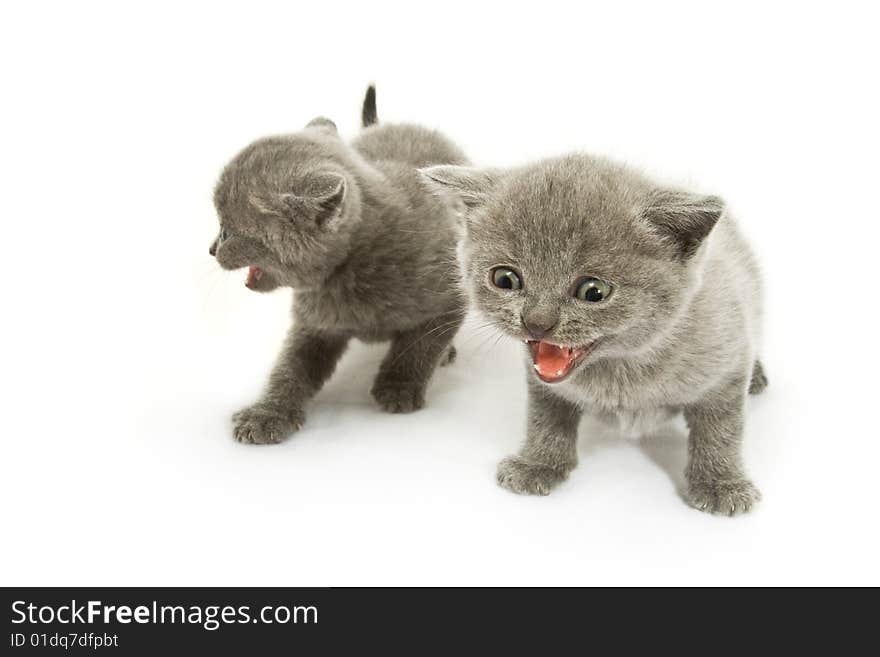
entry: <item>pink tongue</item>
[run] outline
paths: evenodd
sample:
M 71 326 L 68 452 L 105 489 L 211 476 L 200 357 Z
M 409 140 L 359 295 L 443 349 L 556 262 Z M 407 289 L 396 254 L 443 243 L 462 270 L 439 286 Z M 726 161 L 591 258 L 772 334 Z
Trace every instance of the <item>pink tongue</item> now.
M 561 377 L 565 374 L 570 363 L 572 354 L 571 350 L 566 348 L 544 342 L 539 342 L 536 349 L 533 354 L 534 365 L 536 370 L 542 376 L 549 379 Z
M 263 273 L 260 268 L 251 266 L 248 270 L 246 282 L 246 287 L 251 287 L 257 283 L 261 278 Z

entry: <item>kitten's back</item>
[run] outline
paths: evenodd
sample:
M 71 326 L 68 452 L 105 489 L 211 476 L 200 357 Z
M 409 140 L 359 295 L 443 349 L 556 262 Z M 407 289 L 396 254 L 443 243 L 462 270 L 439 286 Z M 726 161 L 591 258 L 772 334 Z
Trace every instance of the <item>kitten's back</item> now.
M 372 161 L 392 161 L 404 163 L 414 168 L 419 168 L 440 164 L 467 164 L 468 160 L 461 149 L 438 131 L 411 124 L 382 124 L 368 127 L 352 142 L 352 146 L 365 158 Z
M 763 313 L 763 296 L 762 273 L 752 249 L 742 233 L 734 217 L 726 213 L 718 223 L 710 236 L 703 278 L 703 294 L 714 300 L 714 304 L 721 304 L 721 309 L 732 313 L 734 308 L 739 308 L 752 344 L 759 345 L 761 338 L 761 321 Z

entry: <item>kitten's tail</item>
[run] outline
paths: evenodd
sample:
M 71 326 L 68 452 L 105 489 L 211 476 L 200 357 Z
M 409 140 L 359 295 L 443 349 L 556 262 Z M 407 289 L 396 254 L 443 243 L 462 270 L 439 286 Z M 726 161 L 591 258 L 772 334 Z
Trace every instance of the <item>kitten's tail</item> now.
M 370 84 L 367 89 L 363 103 L 362 112 L 362 126 L 365 128 L 378 123 L 378 118 L 376 102 L 376 90 L 374 84 Z

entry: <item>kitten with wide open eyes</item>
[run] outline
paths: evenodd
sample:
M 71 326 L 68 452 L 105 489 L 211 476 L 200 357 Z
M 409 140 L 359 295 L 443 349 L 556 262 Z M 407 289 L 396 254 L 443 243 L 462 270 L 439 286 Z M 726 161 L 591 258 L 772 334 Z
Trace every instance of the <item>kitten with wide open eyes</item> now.
M 689 459 L 686 471 L 688 501 L 702 510 L 733 515 L 748 510 L 761 496 L 744 472 L 741 450 L 746 394 L 760 392 L 767 383 L 758 355 L 762 287 L 756 262 L 721 199 L 664 187 L 623 166 L 583 155 L 570 155 L 507 171 L 448 166 L 431 167 L 423 171 L 428 186 L 460 200 L 466 227 L 459 254 L 466 285 L 474 305 L 505 334 L 523 342 L 529 372 L 527 437 L 520 453 L 499 463 L 498 483 L 516 493 L 545 494 L 566 478 L 577 462 L 576 441 L 580 417 L 585 412 L 616 422 L 629 433 L 642 434 L 659 421 L 682 411 L 689 427 Z
M 423 188 L 417 168 L 436 164 L 463 164 L 468 162 L 459 148 L 441 134 L 415 125 L 377 125 L 374 87 L 369 87 L 363 106 L 363 132 L 350 144 L 344 143 L 330 119 L 317 118 L 296 134 L 259 139 L 240 152 L 223 170 L 213 196 L 221 228 L 209 251 L 225 270 L 247 268 L 245 285 L 252 290 L 265 293 L 284 285 L 293 289 L 293 325 L 260 400 L 233 416 L 235 439 L 248 443 L 276 443 L 303 425 L 306 405 L 331 375 L 350 339 L 391 342 L 371 391 L 381 408 L 392 413 L 415 411 L 424 405 L 426 387 L 437 365 L 452 361 L 455 355 L 452 340 L 463 319 L 464 307 L 455 257 L 456 220 L 450 206 Z

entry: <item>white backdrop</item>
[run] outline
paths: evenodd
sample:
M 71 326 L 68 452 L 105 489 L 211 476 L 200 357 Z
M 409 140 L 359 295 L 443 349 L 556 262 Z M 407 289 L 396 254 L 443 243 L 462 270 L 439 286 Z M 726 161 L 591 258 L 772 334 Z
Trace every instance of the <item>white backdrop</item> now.
M 878 366 L 875 288 L 878 236 L 877 17 L 866 3 L 738 3 L 722 8 L 703 3 L 369 3 L 149 3 L 37 3 L 0 9 L 3 260 L 3 381 L 0 585 L 678 584 L 880 584 L 877 479 L 880 439 L 873 415 Z M 381 415 L 367 393 L 382 349 L 356 346 L 314 403 L 305 430 L 278 447 L 241 446 L 232 440 L 229 415 L 255 398 L 287 327 L 289 292 L 256 295 L 243 288 L 243 275 L 221 272 L 206 252 L 216 227 L 210 194 L 224 161 L 255 137 L 298 129 L 316 114 L 329 115 L 346 135 L 356 135 L 362 93 L 369 80 L 378 84 L 380 119 L 420 122 L 447 131 L 478 163 L 504 165 L 576 149 L 615 156 L 669 180 L 725 196 L 765 264 L 769 300 L 764 359 L 772 385 L 748 408 L 747 463 L 765 498 L 754 514 L 736 519 L 707 516 L 685 506 L 677 492 L 685 457 L 681 424 L 639 445 L 587 422 L 582 428 L 579 469 L 548 498 L 517 497 L 494 485 L 495 462 L 518 447 L 524 428 L 524 380 L 517 346 L 466 329 L 458 336 L 459 362 L 435 376 L 424 411 L 408 416 Z

